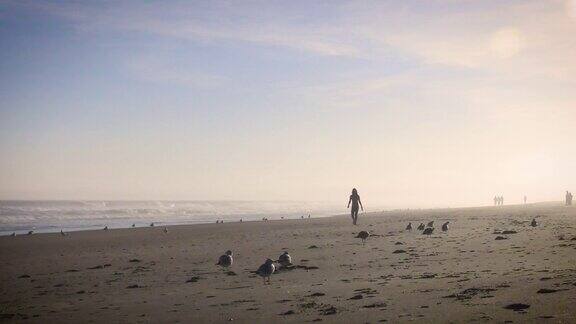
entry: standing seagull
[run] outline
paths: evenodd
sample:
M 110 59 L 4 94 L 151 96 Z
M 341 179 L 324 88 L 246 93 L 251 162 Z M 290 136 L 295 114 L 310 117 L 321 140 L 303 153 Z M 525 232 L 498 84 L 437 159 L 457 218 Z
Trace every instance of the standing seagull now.
M 14 237 L 16 236 L 16 233 L 14 232 L 9 236 Z
M 63 236 L 67 236 L 67 233 L 63 232 L 63 231 L 62 229 L 60 233 L 62 237 Z
M 28 233 L 28 235 L 32 235 L 34 231 L 32 230 L 31 229 Z
M 103 230 L 107 231 L 108 230 L 108 226 L 105 226 Z
M 232 251 L 228 250 L 225 254 L 220 256 L 217 264 L 215 264 L 224 267 L 230 267 L 233 263 L 233 259 L 232 255 L 233 255 Z
M 150 225 L 150 227 L 154 227 L 154 223 L 152 222 Z
M 279 256 L 278 263 L 284 267 L 286 267 L 292 265 L 291 258 L 291 257 L 287 251 L 284 252 L 284 253 Z
M 535 219 L 533 219 L 531 223 L 532 228 L 533 227 L 536 227 L 537 225 L 537 223 Z
M 163 231 L 166 235 L 168 232 L 168 231 L 167 227 L 165 227 L 164 226 Z
M 434 223 L 434 221 L 430 221 L 429 223 L 428 221 L 427 227 L 433 227 Z
M 362 242 L 362 244 L 366 244 L 365 243 L 367 239 L 370 235 L 369 232 L 365 231 L 361 231 L 361 233 L 360 231 L 356 237 L 357 238 L 361 238 Z
M 136 226 L 136 224 L 134 222 L 132 225 L 132 228 L 135 228 Z
M 273 263 L 273 260 L 269 259 L 267 259 L 264 264 L 263 264 L 258 268 L 257 272 L 264 280 L 265 285 L 266 283 L 266 278 L 269 285 L 270 283 L 270 279 L 271 275 L 275 272 L 275 267 Z
M 434 229 L 433 227 L 427 227 L 423 232 L 422 234 L 427 235 L 431 235 L 433 233 Z
M 421 224 L 416 228 L 419 230 L 424 230 L 425 226 L 423 223 L 419 223 Z
M 448 231 L 449 227 L 449 225 L 448 227 L 449 222 L 445 222 L 442 226 L 442 231 Z
M 406 228 L 407 231 L 411 231 L 412 229 L 412 225 L 410 221 Z

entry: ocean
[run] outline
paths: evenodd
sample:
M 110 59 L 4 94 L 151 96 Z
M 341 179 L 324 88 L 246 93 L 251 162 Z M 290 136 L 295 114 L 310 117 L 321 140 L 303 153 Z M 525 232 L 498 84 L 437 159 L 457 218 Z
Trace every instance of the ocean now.
M 347 211 L 344 204 L 321 202 L 275 201 L 0 201 L 0 235 L 7 235 L 12 233 L 21 234 L 33 230 L 38 233 L 47 232 L 71 231 L 101 229 L 107 226 L 111 228 L 128 228 L 134 224 L 138 227 L 149 226 L 151 222 L 158 226 L 167 225 L 211 223 L 221 220 L 227 222 L 260 220 L 265 217 L 271 220 L 284 218 L 293 219 L 303 217 L 323 217 L 346 213 Z

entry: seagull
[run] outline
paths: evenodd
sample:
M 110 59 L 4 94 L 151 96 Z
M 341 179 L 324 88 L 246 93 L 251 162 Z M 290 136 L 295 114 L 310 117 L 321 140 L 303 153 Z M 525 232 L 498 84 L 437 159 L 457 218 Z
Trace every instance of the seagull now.
M 163 231 L 166 235 L 168 232 L 168 231 L 167 227 L 165 227 L 164 226 Z
M 367 239 L 370 235 L 369 232 L 365 231 L 360 231 L 356 237 L 357 238 L 361 238 L 363 245 Z
M 14 232 L 9 236 L 14 237 L 16 236 L 16 233 Z
M 63 232 L 63 231 L 62 229 L 60 233 L 62 237 L 63 236 L 67 236 L 67 233 Z
M 105 226 L 103 230 L 107 231 L 108 230 L 108 226 Z
M 233 262 L 233 258 L 232 255 L 233 255 L 232 251 L 228 250 L 225 254 L 220 256 L 217 264 L 215 264 L 224 267 L 229 267 L 231 266 Z
M 449 227 L 449 225 L 448 227 L 449 222 L 445 222 L 442 226 L 442 231 L 448 231 Z
M 28 233 L 28 235 L 32 235 L 34 231 L 32 230 L 31 229 Z
M 411 231 L 412 229 L 412 225 L 410 221 L 406 228 L 407 231 Z
M 428 221 L 427 227 L 433 227 L 434 223 L 434 221 L 430 221 L 429 223 Z
M 150 225 L 150 227 L 154 227 L 154 223 L 152 222 Z
M 135 228 L 136 226 L 136 224 L 134 222 L 132 225 L 132 228 Z
M 240 222 L 243 222 L 243 219 L 241 217 Z
M 311 218 L 311 216 L 312 215 L 308 214 L 308 218 Z
M 257 273 L 264 279 L 264 283 L 266 283 L 266 278 L 269 285 L 270 283 L 270 279 L 271 275 L 275 272 L 275 267 L 273 263 L 273 260 L 269 259 L 267 259 L 264 264 L 263 264 L 258 268 Z
M 422 234 L 429 235 L 431 235 L 433 233 L 434 229 L 433 227 L 427 227 L 423 232 Z
M 419 223 L 421 224 L 416 228 L 419 230 L 424 230 L 425 227 L 423 223 Z
M 535 219 L 533 219 L 531 223 L 532 228 L 533 227 L 536 227 L 537 225 L 537 223 Z
M 304 216 L 301 216 L 301 219 L 304 219 Z
M 278 259 L 278 263 L 284 267 L 286 267 L 292 265 L 291 258 L 291 257 L 287 251 L 284 252 L 284 253 L 280 255 Z

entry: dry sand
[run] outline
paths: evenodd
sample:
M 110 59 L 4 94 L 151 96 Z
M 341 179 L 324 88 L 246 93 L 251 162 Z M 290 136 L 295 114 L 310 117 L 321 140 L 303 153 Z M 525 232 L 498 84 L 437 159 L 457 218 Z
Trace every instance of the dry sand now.
M 438 210 L 400 211 L 360 215 L 359 226 L 352 226 L 348 216 L 314 219 L 214 224 L 170 227 L 167 235 L 160 227 L 97 231 L 75 232 L 64 238 L 58 234 L 39 234 L 0 238 L 1 282 L 0 321 L 13 322 L 62 323 L 199 323 L 210 322 L 271 323 L 275 321 L 296 323 L 317 321 L 365 323 L 390 322 L 515 322 L 576 323 L 576 209 L 553 204 Z M 270 285 L 264 285 L 261 278 L 252 273 L 268 257 L 276 259 L 284 249 L 289 251 L 296 267 L 274 274 Z M 404 232 L 407 222 L 411 220 L 414 226 L 434 219 L 436 230 L 429 238 L 417 231 Z M 235 262 L 228 273 L 215 265 L 219 256 L 228 249 L 235 251 Z M 370 237 L 365 245 L 354 237 L 362 229 L 378 235 Z M 440 231 L 441 222 L 451 221 L 451 229 L 446 234 Z M 522 304 L 530 306 L 522 310 L 505 309 L 510 304 Z M 534 216 L 540 225 L 534 228 L 528 224 Z M 513 234 L 497 233 L 506 230 L 517 231 Z

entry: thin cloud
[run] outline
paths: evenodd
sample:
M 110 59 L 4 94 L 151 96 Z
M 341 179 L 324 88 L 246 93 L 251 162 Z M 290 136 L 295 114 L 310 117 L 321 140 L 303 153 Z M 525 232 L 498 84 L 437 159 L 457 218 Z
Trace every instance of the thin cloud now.
M 136 79 L 144 82 L 165 83 L 198 88 L 214 88 L 222 86 L 229 80 L 225 76 L 209 75 L 181 68 L 156 59 L 144 57 L 137 57 L 130 60 L 125 65 L 129 74 Z

